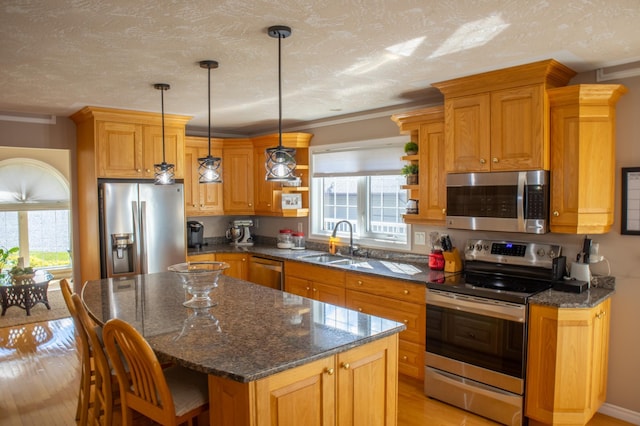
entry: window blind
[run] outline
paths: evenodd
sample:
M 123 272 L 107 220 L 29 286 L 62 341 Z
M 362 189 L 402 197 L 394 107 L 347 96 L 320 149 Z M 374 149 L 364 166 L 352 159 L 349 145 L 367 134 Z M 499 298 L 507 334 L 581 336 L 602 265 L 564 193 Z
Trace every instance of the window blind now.
M 399 175 L 404 163 L 401 158 L 406 137 L 396 137 L 366 141 L 361 141 L 351 144 L 330 145 L 326 147 L 320 146 L 312 151 L 312 177 L 361 176 L 384 175 Z

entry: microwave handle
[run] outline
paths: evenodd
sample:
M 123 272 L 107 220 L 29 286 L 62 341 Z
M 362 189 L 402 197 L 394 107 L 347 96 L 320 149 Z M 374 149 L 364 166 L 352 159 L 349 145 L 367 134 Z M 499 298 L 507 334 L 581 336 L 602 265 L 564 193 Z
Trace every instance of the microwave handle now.
M 527 183 L 526 176 L 526 172 L 518 172 L 517 193 L 517 222 L 518 232 L 526 232 L 525 225 L 524 211 L 525 197 L 525 188 Z

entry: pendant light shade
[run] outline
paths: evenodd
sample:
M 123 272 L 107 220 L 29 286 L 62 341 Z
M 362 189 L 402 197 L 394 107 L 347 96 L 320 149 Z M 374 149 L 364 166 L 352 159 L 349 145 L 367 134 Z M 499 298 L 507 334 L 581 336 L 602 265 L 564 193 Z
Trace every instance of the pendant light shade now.
M 279 143 L 277 147 L 266 149 L 265 153 L 266 159 L 265 165 L 266 171 L 266 181 L 288 181 L 295 180 L 294 172 L 296 167 L 296 159 L 295 161 L 296 150 L 292 148 L 286 148 L 282 146 L 282 88 L 281 65 L 281 41 L 291 35 L 291 28 L 286 26 L 273 26 L 268 29 L 269 37 L 278 38 L 278 88 L 279 110 Z
M 165 160 L 165 134 L 164 111 L 164 91 L 169 90 L 171 85 L 163 83 L 158 83 L 154 84 L 154 88 L 161 91 L 162 119 L 162 163 L 158 164 L 154 164 L 154 177 L 155 175 L 154 183 L 158 185 L 169 185 L 175 183 L 175 168 L 174 164 L 168 164 Z
M 198 172 L 199 174 L 199 183 L 222 183 L 221 170 L 222 158 L 211 156 L 211 69 L 216 69 L 219 65 L 217 61 L 209 60 L 204 60 L 199 63 L 201 68 L 204 68 L 208 70 L 208 118 L 208 157 L 198 158 L 199 166 Z

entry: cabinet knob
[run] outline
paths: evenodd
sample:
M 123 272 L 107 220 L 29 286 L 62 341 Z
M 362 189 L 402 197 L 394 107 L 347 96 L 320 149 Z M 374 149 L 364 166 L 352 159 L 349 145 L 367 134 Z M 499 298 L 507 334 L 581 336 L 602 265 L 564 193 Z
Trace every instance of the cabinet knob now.
M 152 171 L 149 169 L 144 170 L 147 172 L 145 173 L 149 173 Z
M 310 289 L 310 287 L 307 286 L 306 289 L 308 292 Z
M 194 204 L 191 206 L 195 208 L 196 206 L 196 204 Z
M 405 290 L 407 289 L 403 290 L 403 294 L 406 295 L 408 295 L 410 293 L 409 290 Z
M 243 263 L 244 262 L 246 261 L 246 258 L 243 258 L 241 259 Z
M 553 215 L 554 217 L 558 217 L 559 216 L 559 212 L 557 211 L 553 211 Z
M 334 373 L 334 369 L 332 368 L 328 368 L 324 370 L 327 375 L 333 375 Z
M 402 357 L 403 362 L 404 361 L 407 361 L 408 359 L 408 358 L 406 355 Z
M 444 207 L 442 210 L 442 214 L 445 215 L 446 215 L 446 210 Z
M 486 160 L 483 158 L 482 158 L 479 160 L 480 164 L 486 164 Z
M 603 318 L 606 314 L 606 312 L 604 311 L 602 311 L 596 314 L 596 318 L 599 319 Z
M 136 169 L 137 174 L 138 173 L 141 173 L 141 169 Z
M 343 369 L 348 369 L 350 368 L 350 364 L 348 363 L 342 363 L 341 366 Z
M 403 320 L 404 325 L 405 324 L 408 324 L 410 322 L 408 321 L 410 320 L 407 319 Z
M 363 309 L 362 308 L 358 308 L 358 309 L 359 312 L 363 312 Z
M 271 207 L 271 203 L 270 205 L 268 202 L 267 207 Z
M 252 203 L 249 203 L 248 206 L 251 207 L 252 207 Z
M 360 280 L 358 280 L 357 283 L 357 285 L 362 286 L 363 284 L 364 283 Z
M 313 292 L 317 292 L 317 289 L 315 288 L 312 289 Z
M 498 163 L 499 161 L 500 160 L 496 157 L 495 156 L 492 160 L 493 163 Z

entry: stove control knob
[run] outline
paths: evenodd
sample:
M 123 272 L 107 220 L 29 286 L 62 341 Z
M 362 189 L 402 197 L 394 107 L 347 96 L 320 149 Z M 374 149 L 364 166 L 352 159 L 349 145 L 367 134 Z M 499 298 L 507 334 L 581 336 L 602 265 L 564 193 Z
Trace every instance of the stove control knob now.
M 537 251 L 537 255 L 540 257 L 546 256 L 545 255 L 545 250 L 543 248 L 539 248 Z
M 477 250 L 480 251 L 482 250 L 482 246 L 481 244 L 477 244 L 476 247 Z
M 475 247 L 475 245 L 474 244 L 470 244 L 468 248 L 469 251 L 473 251 Z
M 548 256 L 552 259 L 556 258 L 557 256 L 555 252 L 556 251 L 551 250 L 548 252 Z
M 490 246 L 487 244 L 485 244 L 483 248 L 484 248 L 485 251 L 489 251 Z

